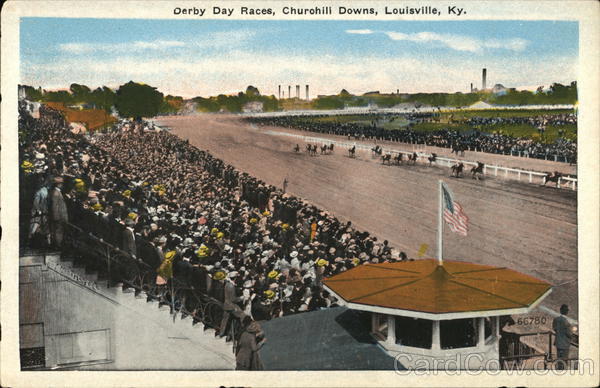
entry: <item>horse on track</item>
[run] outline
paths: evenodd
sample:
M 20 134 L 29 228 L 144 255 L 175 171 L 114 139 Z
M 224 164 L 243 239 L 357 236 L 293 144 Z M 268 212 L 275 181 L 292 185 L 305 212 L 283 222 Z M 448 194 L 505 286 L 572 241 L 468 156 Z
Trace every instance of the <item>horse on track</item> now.
M 478 161 L 476 167 L 472 167 L 471 171 L 472 177 L 472 179 L 476 179 L 479 180 L 481 175 L 481 178 L 483 178 L 484 170 L 484 163 Z
M 547 182 L 552 182 L 556 183 L 556 187 L 560 189 L 559 179 L 564 175 L 557 171 L 554 171 L 554 173 L 545 173 L 547 174 L 542 177 L 543 181 L 542 186 L 546 186 Z
M 320 149 L 320 153 L 323 154 L 327 154 L 328 148 L 328 146 L 324 144 L 322 145 L 321 145 Z
M 381 156 L 383 151 L 381 146 L 377 145 L 375 147 L 371 149 L 372 153 L 372 156 Z
M 299 153 L 300 152 L 300 148 L 298 144 L 297 143 L 293 149 L 295 152 L 295 153 Z
M 403 154 L 400 152 L 392 159 L 397 163 L 395 164 L 400 165 L 402 162 L 403 158 Z
M 462 177 L 464 166 L 465 165 L 461 162 L 457 162 L 457 163 L 451 166 L 451 176 L 453 176 L 457 178 Z
M 432 163 L 436 163 L 437 158 L 437 154 L 436 153 L 432 153 L 431 156 L 428 157 L 429 165 L 431 166 Z
M 408 162 L 412 162 L 412 165 L 415 165 L 418 158 L 418 156 L 416 152 L 413 152 L 411 156 L 410 154 L 408 157 Z
M 356 157 L 355 152 L 356 154 L 356 146 L 351 147 L 353 148 L 348 149 L 349 156 L 350 158 L 354 158 Z
M 385 164 L 387 162 L 388 166 L 389 164 L 390 166 L 391 162 L 392 155 L 388 153 L 389 154 L 383 155 L 381 158 L 382 160 L 382 164 Z
M 329 153 L 332 154 L 333 154 L 334 147 L 334 143 L 331 143 L 329 146 Z

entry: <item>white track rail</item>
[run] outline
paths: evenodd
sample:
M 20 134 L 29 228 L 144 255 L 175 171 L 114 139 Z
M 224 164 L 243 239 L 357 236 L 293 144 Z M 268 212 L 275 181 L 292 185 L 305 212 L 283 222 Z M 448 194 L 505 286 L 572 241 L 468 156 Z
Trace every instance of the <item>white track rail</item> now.
M 535 183 L 542 184 L 545 173 L 534 171 L 517 169 L 493 165 L 484 165 L 484 175 L 500 176 L 509 179 L 526 180 L 530 183 Z M 306 136 L 269 130 L 264 132 L 271 134 L 296 138 L 308 143 L 325 144 L 333 144 L 337 146 L 350 148 L 356 145 L 356 149 L 371 151 L 371 146 L 363 144 L 357 144 L 329 139 L 310 136 Z M 440 157 L 436 157 L 436 163 L 440 163 L 449 167 L 461 161 L 465 166 L 477 166 L 477 163 L 458 159 Z M 577 179 L 568 177 L 560 177 L 557 183 L 557 188 L 569 187 L 573 190 L 577 190 Z M 412 155 L 411 151 L 396 150 L 388 147 L 382 148 L 384 153 Z M 426 158 L 432 155 L 429 153 L 415 151 L 420 159 Z

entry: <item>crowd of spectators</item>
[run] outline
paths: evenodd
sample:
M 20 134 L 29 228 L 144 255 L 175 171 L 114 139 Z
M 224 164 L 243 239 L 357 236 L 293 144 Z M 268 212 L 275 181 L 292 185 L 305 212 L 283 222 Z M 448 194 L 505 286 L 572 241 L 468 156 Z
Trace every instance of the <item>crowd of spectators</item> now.
M 365 140 L 387 141 L 434 146 L 448 148 L 459 151 L 474 151 L 553 160 L 564 162 L 575 163 L 577 156 L 577 145 L 575 141 L 571 141 L 564 137 L 564 130 L 559 130 L 560 137 L 553 143 L 548 144 L 525 137 L 514 137 L 498 132 L 492 133 L 479 131 L 476 127 L 481 125 L 526 124 L 536 127 L 542 136 L 547 125 L 560 126 L 577 123 L 576 115 L 572 114 L 549 115 L 529 117 L 492 118 L 482 117 L 471 118 L 466 122 L 474 128 L 466 132 L 449 129 L 445 129 L 426 131 L 419 131 L 412 128 L 415 123 L 433 119 L 432 114 L 410 114 L 405 118 L 411 122 L 406 128 L 398 130 L 386 130 L 373 121 L 369 123 L 328 121 L 311 118 L 294 116 L 278 117 L 256 117 L 248 118 L 251 122 L 261 125 L 272 125 L 325 134 L 345 136 Z
M 32 214 L 33 197 L 42 190 L 59 188 L 68 206 L 68 220 L 141 260 L 156 274 L 156 285 L 166 284 L 172 276 L 184 283 L 223 302 L 226 309 L 240 311 L 258 320 L 334 306 L 337 300 L 322 288 L 322 279 L 363 264 L 407 260 L 406 254 L 398 252 L 368 233 L 356 230 L 350 222 L 342 222 L 333 215 L 242 172 L 166 131 L 149 131 L 145 123 L 119 123 L 110 132 L 83 135 L 72 133 L 59 112 L 42 107 L 39 120 L 20 109 L 19 128 L 21 179 L 21 215 Z M 47 228 L 36 228 L 34 232 L 25 225 L 23 244 L 47 244 L 46 234 L 36 241 L 34 234 L 47 233 Z

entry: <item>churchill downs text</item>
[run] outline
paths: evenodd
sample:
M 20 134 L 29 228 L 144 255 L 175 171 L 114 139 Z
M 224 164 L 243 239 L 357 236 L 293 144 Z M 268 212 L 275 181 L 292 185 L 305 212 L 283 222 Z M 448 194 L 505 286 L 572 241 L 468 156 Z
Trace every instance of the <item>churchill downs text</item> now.
M 338 15 L 369 15 L 378 16 L 380 11 L 385 15 L 442 15 L 442 9 L 435 7 L 426 5 L 419 7 L 394 7 L 384 6 L 379 8 L 371 7 L 364 8 L 360 7 L 336 6 L 318 6 L 306 8 L 299 7 L 285 6 L 277 10 L 285 15 L 300 15 L 304 16 L 321 15 L 332 15 L 335 13 Z M 201 8 L 196 7 L 188 8 L 177 7 L 173 8 L 173 15 L 191 15 L 201 17 L 206 15 L 217 16 L 231 16 L 235 14 L 254 16 L 275 16 L 276 10 L 269 7 L 225 7 L 213 6 L 215 7 Z M 448 6 L 446 11 L 448 15 L 460 16 L 466 14 L 465 9 L 454 6 Z

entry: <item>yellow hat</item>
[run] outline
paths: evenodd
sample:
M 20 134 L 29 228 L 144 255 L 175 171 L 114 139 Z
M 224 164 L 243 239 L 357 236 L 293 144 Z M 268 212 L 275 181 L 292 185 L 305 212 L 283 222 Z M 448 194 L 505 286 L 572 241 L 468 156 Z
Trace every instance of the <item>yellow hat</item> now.
M 213 279 L 217 280 L 221 280 L 225 278 L 225 273 L 222 271 L 218 271 L 213 275 Z
M 262 215 L 265 216 L 269 216 L 270 214 L 271 213 L 267 210 L 263 212 Z
M 166 260 L 170 260 L 173 259 L 176 253 L 176 251 L 172 250 L 173 251 L 169 251 L 165 253 L 165 258 Z
M 138 216 L 135 212 L 130 212 L 127 217 L 133 220 L 136 220 Z
M 218 232 L 216 235 L 217 239 L 222 239 L 224 237 L 224 233 L 222 232 Z
M 99 203 L 94 203 L 96 204 L 92 205 L 92 209 L 95 211 L 99 211 L 103 209 L 103 206 Z
M 289 229 L 289 224 L 285 223 L 281 225 L 282 229 L 286 230 Z
M 352 263 L 356 266 L 360 263 L 360 259 L 357 258 L 353 258 L 352 261 Z
M 214 227 L 211 230 L 211 234 L 214 235 L 215 235 L 219 232 L 218 228 Z
M 265 292 L 264 290 L 264 295 L 269 299 L 271 299 L 275 297 L 275 292 L 271 290 L 266 290 Z
M 142 183 L 142 186 L 145 187 L 149 185 L 149 182 L 146 182 L 146 181 Z
M 316 264 L 318 265 L 316 266 L 322 267 L 328 265 L 328 261 L 324 259 L 319 259 L 320 260 L 317 260 Z
M 131 195 L 131 190 L 126 190 L 124 191 L 123 191 L 122 195 L 125 197 L 129 198 Z
M 268 277 L 272 279 L 277 278 L 277 277 L 279 274 L 279 272 L 275 270 L 273 270 L 268 273 Z
M 257 223 L 258 219 L 257 221 L 257 218 L 253 218 L 255 217 L 249 219 L 249 223 L 252 224 Z

